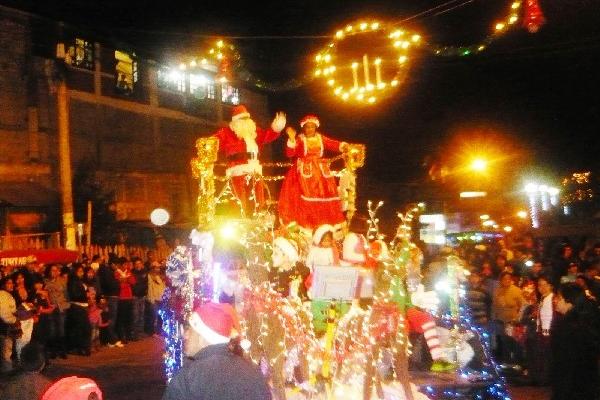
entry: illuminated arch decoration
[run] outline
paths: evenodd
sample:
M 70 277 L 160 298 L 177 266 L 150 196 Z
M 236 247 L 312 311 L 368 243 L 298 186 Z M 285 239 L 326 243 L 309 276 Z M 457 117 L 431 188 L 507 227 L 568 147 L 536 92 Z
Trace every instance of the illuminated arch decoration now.
M 354 102 L 364 104 L 372 104 L 382 97 L 387 96 L 400 85 L 406 74 L 409 62 L 409 54 L 412 48 L 420 44 L 421 39 L 420 35 L 399 29 L 393 29 L 377 21 L 362 21 L 355 24 L 350 24 L 336 32 L 331 43 L 315 56 L 316 67 L 314 73 L 315 78 L 323 79 L 337 97 L 346 102 Z

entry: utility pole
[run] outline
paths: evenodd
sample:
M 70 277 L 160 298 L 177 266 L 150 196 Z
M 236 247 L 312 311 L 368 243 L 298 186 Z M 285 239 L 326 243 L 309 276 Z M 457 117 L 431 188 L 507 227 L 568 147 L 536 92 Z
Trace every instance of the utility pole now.
M 66 77 L 60 72 L 57 83 L 57 111 L 59 170 L 61 200 L 64 241 L 64 245 L 66 249 L 73 250 L 77 250 L 72 189 L 72 175 L 71 166 L 70 143 L 69 109 L 68 92 L 66 81 Z

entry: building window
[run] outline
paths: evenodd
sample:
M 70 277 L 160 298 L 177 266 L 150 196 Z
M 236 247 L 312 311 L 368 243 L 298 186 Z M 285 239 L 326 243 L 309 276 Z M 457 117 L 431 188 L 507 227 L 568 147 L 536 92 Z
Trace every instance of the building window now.
M 93 44 L 92 43 L 80 38 L 75 38 L 74 43 L 70 46 L 69 46 L 65 61 L 66 63 L 76 67 L 94 70 Z
M 116 79 L 116 87 L 119 92 L 124 94 L 128 94 L 132 92 L 134 88 L 134 86 L 138 79 L 137 63 L 135 60 L 135 54 L 130 54 L 116 50 L 115 55 L 116 65 L 115 69 Z
M 215 99 L 215 86 L 213 78 L 207 75 L 200 73 L 190 73 L 190 93 L 194 98 L 202 100 L 205 99 Z
M 238 105 L 240 103 L 239 90 L 239 89 L 232 86 L 226 83 L 222 83 L 222 102 L 225 103 L 234 105 Z
M 185 78 L 185 72 L 177 69 L 171 68 L 162 68 L 158 70 L 158 87 L 169 90 L 180 92 L 184 93 L 186 89 Z

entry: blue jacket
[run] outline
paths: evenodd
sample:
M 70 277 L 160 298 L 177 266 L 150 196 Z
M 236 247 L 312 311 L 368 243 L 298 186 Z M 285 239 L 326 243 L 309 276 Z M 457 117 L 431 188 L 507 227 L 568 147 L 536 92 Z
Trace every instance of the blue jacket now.
M 265 379 L 258 368 L 250 362 L 230 352 L 225 344 L 208 346 L 197 353 L 192 360 L 182 367 L 169 383 L 163 396 L 163 400 L 271 400 L 271 393 Z

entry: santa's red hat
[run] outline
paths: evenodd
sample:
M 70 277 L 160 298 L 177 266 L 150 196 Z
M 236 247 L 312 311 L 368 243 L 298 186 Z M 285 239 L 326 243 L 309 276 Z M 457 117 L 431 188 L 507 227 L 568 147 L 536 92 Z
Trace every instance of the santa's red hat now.
M 249 118 L 250 114 L 249 113 L 244 105 L 239 105 L 232 108 L 232 121 L 235 121 L 239 119 L 245 118 Z
M 239 331 L 239 324 L 237 316 L 231 304 L 210 303 L 206 303 L 196 308 L 192 313 L 190 317 L 189 322 L 193 330 L 203 337 L 209 344 L 217 344 L 228 343 L 232 337 L 237 335 Z
M 300 126 L 302 127 L 307 123 L 311 123 L 315 124 L 317 128 L 320 126 L 320 122 L 317 116 L 315 115 L 309 114 L 302 118 L 300 122 Z
M 69 376 L 61 379 L 52 384 L 44 393 L 41 398 L 41 400 L 103 400 L 102 392 L 94 381 L 88 378 L 84 378 L 75 376 Z
M 353 263 L 364 263 L 366 260 L 366 254 L 368 249 L 368 245 L 366 240 L 364 236 L 356 233 L 350 232 L 345 236 L 343 243 L 343 253 L 342 257 L 344 261 L 347 261 Z

